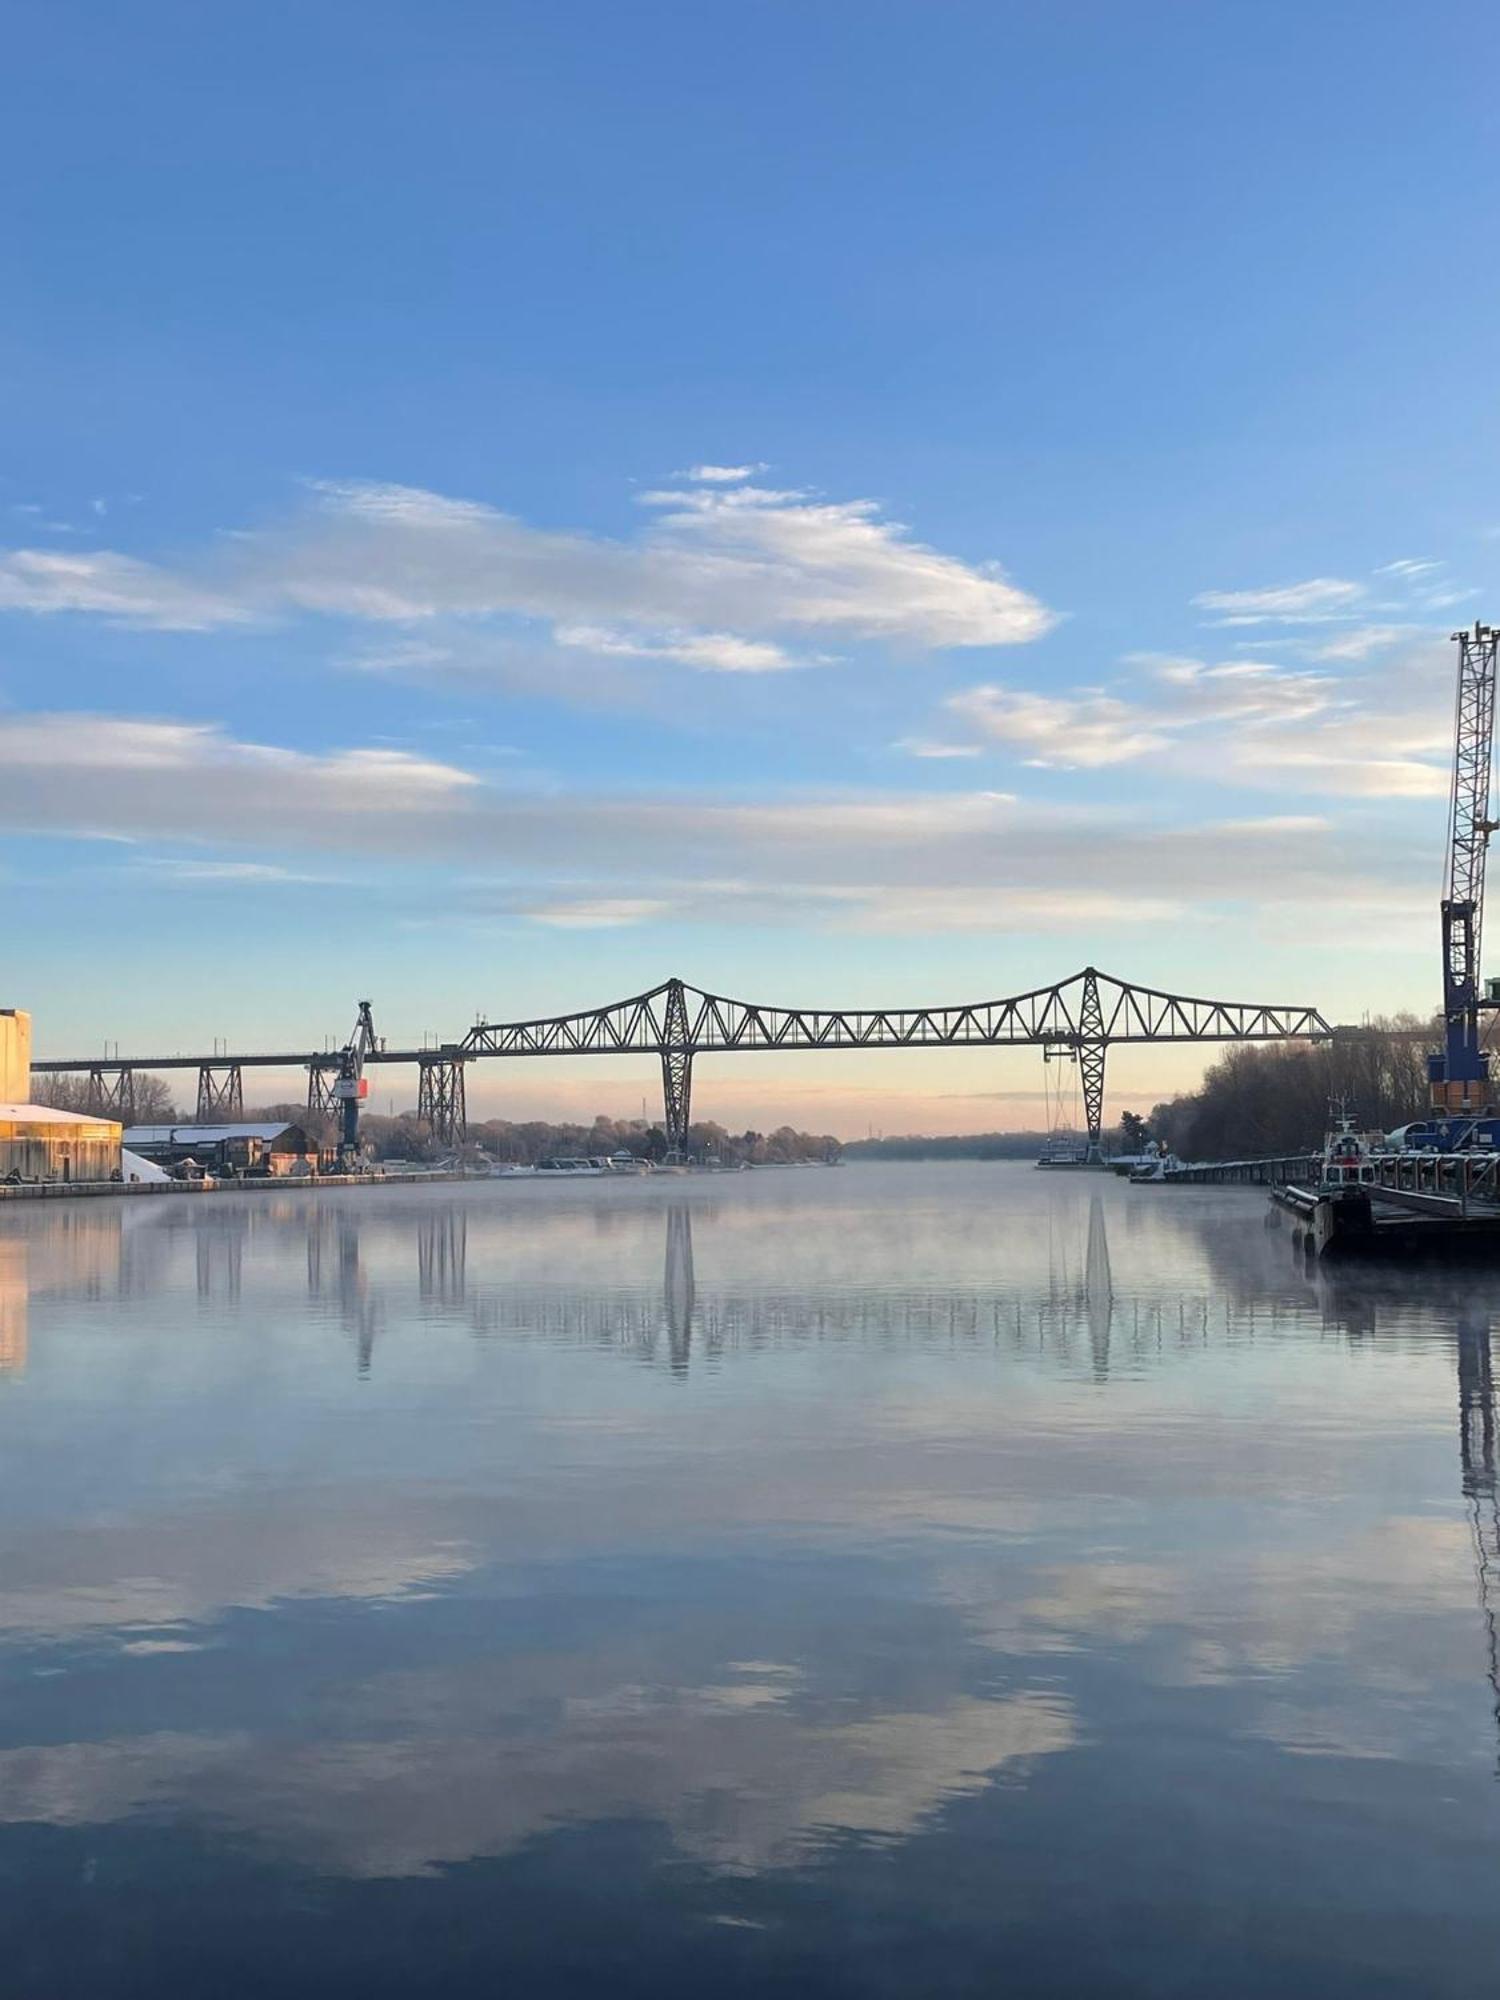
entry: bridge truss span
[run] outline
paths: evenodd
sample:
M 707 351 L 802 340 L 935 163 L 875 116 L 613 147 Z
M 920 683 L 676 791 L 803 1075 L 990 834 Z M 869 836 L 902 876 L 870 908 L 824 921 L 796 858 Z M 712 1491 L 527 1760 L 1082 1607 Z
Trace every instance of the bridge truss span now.
M 1331 1028 L 1315 1007 L 1204 999 L 1138 986 L 1088 966 L 1064 981 L 1005 998 L 961 1005 L 898 1009 L 824 1009 L 761 1004 L 707 992 L 674 978 L 641 994 L 596 1009 L 514 1023 L 478 1022 L 460 1046 L 464 1058 L 606 1054 L 658 1054 L 662 1061 L 666 1136 L 674 1154 L 686 1147 L 693 1056 L 701 1053 L 886 1048 L 1036 1046 L 1079 1063 L 1090 1148 L 1097 1152 L 1101 1138 L 1106 1048 L 1115 1043 L 1255 1041 L 1326 1038 Z
M 367 1003 L 361 1004 L 362 1040 L 344 1047 L 275 1055 L 227 1053 L 42 1060 L 32 1065 L 39 1072 L 84 1074 L 91 1108 L 133 1123 L 136 1076 L 155 1070 L 197 1069 L 199 1119 L 242 1116 L 244 1068 L 304 1068 L 311 1110 L 336 1110 L 334 1081 L 367 1065 L 403 1065 L 419 1069 L 419 1113 L 445 1143 L 461 1142 L 466 1130 L 466 1065 L 483 1059 L 599 1055 L 653 1055 L 661 1061 L 665 1131 L 670 1154 L 685 1152 L 691 1111 L 694 1058 L 699 1054 L 955 1047 L 1039 1046 L 1047 1057 L 1077 1061 L 1091 1149 L 1100 1144 L 1107 1049 L 1114 1044 L 1197 1043 L 1321 1039 L 1355 1030 L 1332 1030 L 1316 1008 L 1198 998 L 1133 984 L 1089 966 L 1057 983 L 1008 997 L 964 1004 L 905 1008 L 819 1008 L 762 1004 L 708 992 L 674 977 L 639 995 L 597 1008 L 518 1022 L 479 1021 L 462 1039 L 419 1048 L 389 1046 L 374 1036 Z
M 1008 998 L 961 1005 L 900 1009 L 818 1009 L 766 1005 L 715 995 L 673 979 L 638 996 L 585 1012 L 515 1023 L 478 1023 L 460 1045 L 469 1057 L 606 1053 L 654 1053 L 683 1045 L 699 1053 L 759 1050 L 894 1047 L 1045 1045 L 1073 1048 L 1089 1042 L 1222 1041 L 1322 1038 L 1332 1032 L 1316 1008 L 1198 999 L 1131 984 L 1087 967 L 1067 980 Z

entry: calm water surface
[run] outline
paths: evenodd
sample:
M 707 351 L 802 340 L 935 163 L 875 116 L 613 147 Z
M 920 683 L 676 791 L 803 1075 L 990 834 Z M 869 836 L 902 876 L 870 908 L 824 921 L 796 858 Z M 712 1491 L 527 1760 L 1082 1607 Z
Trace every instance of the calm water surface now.
M 0 1954 L 13 2000 L 139 1996 L 887 1994 L 1492 1995 L 1500 1936 L 1496 1610 L 1500 1610 L 1488 1276 L 1331 1277 L 1303 1264 L 1255 1191 L 1138 1189 L 1101 1177 L 982 1165 L 768 1172 L 727 1178 L 410 1188 L 15 1206 L 0 1213 Z

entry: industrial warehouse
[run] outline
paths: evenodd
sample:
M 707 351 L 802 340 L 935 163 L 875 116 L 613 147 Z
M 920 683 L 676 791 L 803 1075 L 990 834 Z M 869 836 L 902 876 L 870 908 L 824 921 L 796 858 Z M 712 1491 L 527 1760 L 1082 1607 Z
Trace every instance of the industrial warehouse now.
M 71 1183 L 119 1180 L 122 1167 L 122 1129 L 119 1122 L 31 1103 L 30 1049 L 31 1025 L 29 1013 L 18 1009 L 0 1009 L 0 1182 Z
M 320 1166 L 320 1151 L 315 1141 L 302 1126 L 282 1121 L 209 1125 L 192 1123 L 133 1126 L 124 1132 L 124 1146 L 129 1152 L 170 1171 L 174 1176 L 189 1177 L 198 1172 L 229 1176 L 297 1177 L 315 1174 Z

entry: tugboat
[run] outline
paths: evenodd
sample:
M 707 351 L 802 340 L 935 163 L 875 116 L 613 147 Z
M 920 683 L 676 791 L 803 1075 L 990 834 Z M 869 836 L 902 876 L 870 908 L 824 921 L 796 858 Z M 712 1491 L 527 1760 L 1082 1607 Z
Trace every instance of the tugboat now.
M 1369 1143 L 1356 1129 L 1346 1104 L 1339 1102 L 1329 1107 L 1335 1123 L 1325 1138 L 1317 1187 L 1317 1192 L 1326 1193 L 1373 1184 L 1375 1175 Z
M 1375 1232 L 1370 1190 L 1376 1180 L 1369 1144 L 1357 1130 L 1347 1107 L 1342 1101 L 1329 1107 L 1334 1126 L 1327 1134 L 1317 1172 L 1306 1185 L 1290 1184 L 1272 1190 L 1272 1202 L 1290 1213 L 1307 1228 L 1307 1247 L 1321 1254 L 1331 1249 L 1370 1244 Z

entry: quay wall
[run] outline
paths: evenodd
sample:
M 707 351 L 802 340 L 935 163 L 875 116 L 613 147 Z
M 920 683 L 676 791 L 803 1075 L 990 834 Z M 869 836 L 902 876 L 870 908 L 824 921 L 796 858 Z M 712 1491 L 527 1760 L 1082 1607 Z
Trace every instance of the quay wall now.
M 373 1175 L 278 1175 L 247 1179 L 151 1182 L 89 1181 L 55 1181 L 0 1185 L 0 1201 L 102 1197 L 151 1197 L 239 1192 L 269 1189 L 282 1194 L 295 1190 L 340 1187 L 376 1188 L 395 1185 L 444 1182 L 476 1181 L 484 1177 L 454 1172 Z

